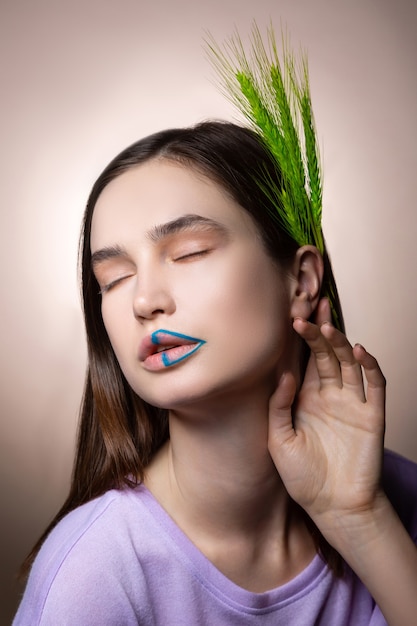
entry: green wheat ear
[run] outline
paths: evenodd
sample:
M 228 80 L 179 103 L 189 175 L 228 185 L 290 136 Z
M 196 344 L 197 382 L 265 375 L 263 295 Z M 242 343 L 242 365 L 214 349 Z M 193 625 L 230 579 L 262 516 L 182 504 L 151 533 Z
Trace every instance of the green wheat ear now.
M 220 80 L 220 88 L 229 100 L 237 107 L 251 127 L 261 138 L 277 164 L 277 168 L 281 175 L 281 185 L 276 184 L 263 170 L 256 174 L 256 180 L 275 208 L 275 217 L 294 240 L 301 246 L 308 244 L 316 245 L 321 254 L 326 253 L 321 225 L 322 211 L 322 170 L 320 162 L 320 154 L 311 100 L 307 55 L 301 52 L 298 64 L 283 35 L 281 59 L 272 25 L 267 30 L 266 43 L 262 38 L 258 26 L 254 22 L 249 40 L 248 52 L 246 52 L 241 37 L 237 32 L 220 47 L 209 33 L 206 42 L 209 58 Z M 339 326 L 334 304 L 337 291 L 335 283 L 324 285 L 332 309 L 335 325 Z

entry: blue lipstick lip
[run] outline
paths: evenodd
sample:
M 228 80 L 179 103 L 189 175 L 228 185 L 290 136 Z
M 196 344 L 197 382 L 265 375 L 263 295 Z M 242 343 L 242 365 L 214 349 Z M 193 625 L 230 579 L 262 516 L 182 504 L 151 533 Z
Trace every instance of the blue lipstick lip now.
M 159 336 L 162 335 L 166 335 L 182 339 L 191 343 L 206 343 L 204 340 L 183 334 L 183 333 L 176 332 L 163 329 L 158 329 L 151 334 L 151 338 L 152 342 L 156 345 L 160 345 L 161 343 Z
M 174 365 L 188 358 L 206 343 L 206 341 L 201 339 L 165 329 L 158 329 L 150 335 L 152 343 L 155 345 L 162 345 L 163 343 L 162 339 L 164 336 L 173 337 L 183 341 L 183 344 L 180 340 L 179 345 L 196 344 L 193 349 L 192 349 L 182 356 L 172 360 L 164 351 L 161 355 L 162 362 L 167 367 Z

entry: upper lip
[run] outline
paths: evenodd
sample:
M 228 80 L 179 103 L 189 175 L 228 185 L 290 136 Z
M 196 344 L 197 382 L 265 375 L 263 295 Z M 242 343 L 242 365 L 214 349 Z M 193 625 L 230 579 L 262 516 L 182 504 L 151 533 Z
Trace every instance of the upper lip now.
M 202 340 L 173 331 L 171 331 L 164 329 L 158 329 L 145 337 L 141 342 L 139 348 L 139 360 L 144 361 L 151 355 L 161 350 L 161 347 L 166 348 L 197 343 L 204 343 Z

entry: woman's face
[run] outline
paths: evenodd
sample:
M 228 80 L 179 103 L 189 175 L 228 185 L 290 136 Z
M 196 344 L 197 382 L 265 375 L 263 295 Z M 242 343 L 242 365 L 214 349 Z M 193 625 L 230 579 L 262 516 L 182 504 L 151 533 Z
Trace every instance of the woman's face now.
M 91 243 L 93 269 L 102 293 L 102 315 L 107 332 L 124 375 L 135 392 L 149 403 L 161 407 L 175 409 L 200 402 L 229 398 L 243 399 L 249 393 L 271 390 L 279 370 L 288 363 L 291 350 L 290 280 L 273 262 L 266 252 L 251 217 L 218 186 L 190 168 L 162 160 L 152 160 L 120 175 L 105 188 L 97 201 L 92 220 Z

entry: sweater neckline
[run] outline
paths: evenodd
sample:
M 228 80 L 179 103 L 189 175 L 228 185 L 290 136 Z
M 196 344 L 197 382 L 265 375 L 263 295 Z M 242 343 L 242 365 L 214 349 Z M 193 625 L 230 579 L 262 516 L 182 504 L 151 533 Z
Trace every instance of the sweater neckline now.
M 331 572 L 320 556 L 316 554 L 308 565 L 298 574 L 294 578 L 280 586 L 264 592 L 259 593 L 246 590 L 235 583 L 225 575 L 212 563 L 180 528 L 145 485 L 141 484 L 136 489 L 137 494 L 145 505 L 147 510 L 161 530 L 161 539 L 175 551 L 176 556 L 198 582 L 221 601 L 252 614 L 265 613 L 295 602 L 309 594 L 327 577 L 331 576 Z

